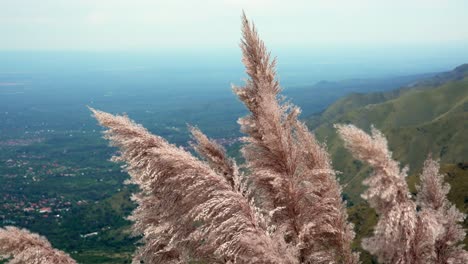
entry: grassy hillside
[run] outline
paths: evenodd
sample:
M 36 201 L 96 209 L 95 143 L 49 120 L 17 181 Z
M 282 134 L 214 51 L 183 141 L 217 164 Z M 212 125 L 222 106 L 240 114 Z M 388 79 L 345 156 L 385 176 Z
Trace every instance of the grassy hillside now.
M 390 100 L 397 98 L 408 92 L 412 92 L 419 90 L 431 89 L 451 81 L 459 81 L 466 77 L 468 70 L 468 64 L 464 64 L 456 68 L 452 71 L 431 75 L 419 75 L 420 79 L 415 79 L 411 82 L 404 83 L 400 82 L 400 86 L 394 85 L 391 90 L 384 90 L 376 91 L 378 89 L 372 89 L 376 92 L 372 92 L 356 93 L 351 90 L 347 90 L 350 94 L 338 100 L 322 112 L 313 115 L 308 118 L 308 123 L 311 128 L 315 128 L 323 124 L 335 119 L 349 111 L 362 107 L 374 104 L 378 104 Z M 381 85 L 381 83 L 371 83 L 374 85 Z M 394 89 L 399 86 L 401 88 Z M 360 90 L 356 88 L 355 90 Z
M 355 202 L 359 201 L 359 196 L 365 188 L 361 185 L 362 179 L 368 174 L 368 168 L 352 158 L 350 154 L 344 149 L 341 141 L 337 137 L 333 124 L 338 123 L 350 123 L 367 130 L 373 125 L 385 133 L 388 139 L 395 158 L 410 166 L 412 174 L 420 169 L 423 161 L 430 151 L 444 163 L 454 163 L 465 162 L 468 158 L 468 140 L 468 67 L 463 67 L 465 73 L 462 79 L 459 73 L 450 79 L 446 76 L 452 76 L 452 72 L 435 78 L 423 81 L 411 88 L 406 87 L 395 91 L 389 92 L 365 94 L 353 94 L 336 102 L 320 115 L 311 117 L 308 123 L 314 130 L 320 140 L 326 141 L 333 158 L 335 168 L 342 172 L 342 182 L 345 186 L 345 191 Z M 441 84 L 435 82 L 441 79 L 446 80 Z M 458 67 L 456 73 L 460 72 Z M 435 83 L 435 87 L 430 85 Z
M 362 252 L 361 257 L 364 263 L 373 263 L 372 258 L 359 247 L 361 239 L 370 235 L 377 220 L 375 213 L 360 197 L 365 188 L 362 184 L 363 179 L 369 174 L 370 168 L 359 161 L 355 160 L 343 146 L 342 142 L 337 136 L 332 124 L 339 123 L 351 123 L 368 131 L 372 124 L 386 135 L 395 159 L 401 161 L 402 165 L 410 165 L 410 176 L 408 180 L 411 191 L 415 194 L 415 185 L 419 180 L 418 176 L 425 158 L 430 152 L 435 157 L 440 158 L 442 163 L 441 171 L 447 175 L 446 180 L 453 186 L 448 197 L 463 212 L 468 213 L 468 144 L 468 77 L 468 65 L 462 65 L 454 70 L 393 91 L 364 94 L 352 94 L 338 101 L 329 107 L 324 112 L 308 118 L 308 124 L 315 132 L 320 141 L 326 141 L 334 163 L 334 168 L 341 172 L 341 182 L 344 187 L 345 197 L 349 198 L 352 205 L 349 209 L 350 219 L 356 226 L 357 238 L 354 244 L 355 248 Z M 468 220 L 463 225 L 468 229 Z

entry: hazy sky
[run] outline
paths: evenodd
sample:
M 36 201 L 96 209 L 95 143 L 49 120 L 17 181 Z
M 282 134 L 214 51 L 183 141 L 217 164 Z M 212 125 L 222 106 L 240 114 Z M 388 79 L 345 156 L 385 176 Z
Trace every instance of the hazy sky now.
M 348 46 L 435 46 L 468 45 L 468 0 L 345 0 L 341 1 L 327 0 L 183 0 L 0 0 L 0 50 L 151 50 L 216 48 L 221 50 L 226 49 L 237 49 L 240 36 L 240 16 L 242 8 L 254 20 L 263 38 L 270 47 L 299 48 L 317 46 L 343 47 Z

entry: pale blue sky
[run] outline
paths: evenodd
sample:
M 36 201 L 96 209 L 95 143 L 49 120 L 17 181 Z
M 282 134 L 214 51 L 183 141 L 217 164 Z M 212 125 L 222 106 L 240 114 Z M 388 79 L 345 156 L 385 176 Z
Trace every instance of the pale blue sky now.
M 262 37 L 270 47 L 293 48 L 328 47 L 375 47 L 462 46 L 468 44 L 468 0 L 345 0 L 341 1 L 331 0 L 236 0 L 66 0 L 0 0 L 0 50 L 121 50 L 156 51 L 160 50 L 237 49 L 240 36 L 240 16 L 242 8 L 258 27 Z

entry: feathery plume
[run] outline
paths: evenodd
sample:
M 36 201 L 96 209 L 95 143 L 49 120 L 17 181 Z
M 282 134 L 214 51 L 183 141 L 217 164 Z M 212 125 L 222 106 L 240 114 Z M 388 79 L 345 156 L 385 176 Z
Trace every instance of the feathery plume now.
M 356 158 L 366 162 L 373 167 L 373 171 L 369 178 L 363 182 L 369 187 L 362 196 L 374 208 L 379 215 L 379 220 L 375 228 L 373 237 L 368 238 L 363 241 L 363 248 L 378 257 L 379 262 L 386 263 L 427 263 L 427 258 L 431 251 L 432 241 L 427 245 L 422 245 L 428 241 L 420 238 L 429 238 L 434 241 L 439 224 L 426 212 L 417 213 L 415 203 L 410 199 L 410 195 L 405 178 L 407 174 L 407 167 L 401 170 L 398 162 L 392 159 L 386 140 L 382 133 L 373 127 L 370 135 L 352 125 L 335 125 L 347 148 Z M 423 225 L 430 225 L 424 229 Z
M 132 181 L 140 187 L 141 192 L 135 196 L 138 206 L 131 216 L 135 232 L 143 234 L 143 244 L 134 260 L 136 262 L 142 260 L 146 263 L 171 263 L 186 262 L 190 259 L 201 260 L 211 263 L 223 263 L 227 262 L 242 263 L 295 263 L 294 259 L 286 248 L 280 245 L 280 241 L 272 239 L 263 226 L 254 209 L 245 197 L 234 191 L 227 181 L 208 166 L 183 149 L 170 144 L 162 138 L 151 134 L 140 125 L 136 124 L 125 116 L 117 116 L 91 109 L 94 115 L 101 125 L 108 128 L 104 135 L 112 144 L 120 149 L 120 156 L 113 159 L 117 161 L 125 161 Z
M 420 185 L 416 186 L 417 192 L 417 202 L 421 207 L 437 211 L 446 209 L 450 207 L 450 203 L 447 198 L 447 194 L 449 193 L 450 189 L 450 185 L 444 182 L 444 176 L 439 173 L 439 162 L 432 159 L 430 154 L 424 163 L 422 175 L 421 173 L 420 178 Z
M 468 263 L 468 255 L 467 251 L 463 250 L 461 243 L 465 237 L 465 232 L 460 223 L 464 220 L 465 216 L 447 199 L 447 195 L 450 189 L 450 185 L 444 182 L 444 176 L 439 173 L 439 162 L 433 159 L 430 155 L 424 163 L 422 174 L 420 176 L 421 183 L 417 188 L 418 192 L 417 197 L 417 203 L 422 209 L 430 211 L 437 219 L 443 228 L 439 233 L 435 240 L 435 255 L 433 258 L 434 263 L 440 264 L 453 263 Z
M 69 255 L 62 251 L 53 248 L 46 238 L 30 232 L 25 229 L 21 229 L 10 226 L 4 228 L 0 228 L 0 260 L 5 259 L 10 259 L 8 264 L 77 264 Z
M 359 262 L 359 258 L 358 254 L 351 251 L 350 244 L 354 238 L 355 234 L 353 230 L 353 226 L 348 220 L 348 216 L 346 210 L 346 206 L 341 197 L 342 189 L 336 179 L 336 176 L 331 164 L 331 159 L 326 149 L 325 145 L 320 144 L 308 129 L 305 124 L 298 121 L 295 125 L 298 144 L 302 146 L 301 151 L 301 159 L 306 168 L 304 172 L 309 173 L 310 181 L 304 180 L 302 184 L 313 184 L 312 191 L 308 193 L 308 198 L 302 207 L 303 213 L 309 213 L 307 226 L 301 233 L 301 242 L 306 253 L 311 256 L 318 256 L 320 252 L 333 252 L 336 263 L 345 263 L 350 264 Z M 318 263 L 318 257 L 311 257 L 308 263 Z M 323 260 L 332 260 L 333 258 L 327 257 Z
M 214 171 L 225 178 L 227 182 L 231 185 L 234 190 L 240 191 L 241 185 L 241 178 L 239 170 L 236 163 L 234 159 L 228 157 L 225 150 L 223 146 L 210 139 L 199 129 L 190 125 L 189 129 L 195 142 L 190 144 L 194 149 L 208 164 Z
M 244 87 L 233 87 L 234 91 L 250 111 L 249 115 L 238 120 L 242 131 L 248 135 L 244 140 L 246 144 L 242 150 L 255 187 L 261 190 L 263 207 L 275 212 L 272 221 L 283 230 L 287 241 L 300 249 L 300 261 L 306 263 L 357 263 L 357 255 L 351 252 L 350 245 L 354 235 L 351 225 L 347 223 L 347 214 L 341 196 L 341 191 L 334 172 L 331 168 L 328 155 L 323 147 L 319 145 L 303 123 L 298 120 L 300 109 L 285 101 L 278 95 L 281 90 L 275 71 L 276 60 L 272 60 L 264 44 L 260 39 L 254 26 L 250 24 L 244 13 L 242 27 L 243 39 L 241 45 L 246 72 L 249 77 Z

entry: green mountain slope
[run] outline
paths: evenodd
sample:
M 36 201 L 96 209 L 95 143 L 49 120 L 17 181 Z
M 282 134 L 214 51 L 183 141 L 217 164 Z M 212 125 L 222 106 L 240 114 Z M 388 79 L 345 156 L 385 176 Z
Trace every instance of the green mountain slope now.
M 452 72 L 446 73 L 424 81 L 410 88 L 406 87 L 401 89 L 389 92 L 364 94 L 353 94 L 338 101 L 320 115 L 311 117 L 308 121 L 309 126 L 314 129 L 319 139 L 326 141 L 333 158 L 335 168 L 342 172 L 342 182 L 345 186 L 345 192 L 355 201 L 359 201 L 359 196 L 365 188 L 360 184 L 368 172 L 368 168 L 355 160 L 351 156 L 344 148 L 341 141 L 337 137 L 333 124 L 338 123 L 351 123 L 361 128 L 368 130 L 372 125 L 384 132 L 388 139 L 390 147 L 394 153 L 394 157 L 403 163 L 409 165 L 412 173 L 420 170 L 423 161 L 430 151 L 444 163 L 454 163 L 463 162 L 468 159 L 468 132 L 468 65 L 462 65 Z
M 362 238 L 370 236 L 377 220 L 376 213 L 359 197 L 366 187 L 361 184 L 370 172 L 369 167 L 354 159 L 344 147 L 342 142 L 337 136 L 332 124 L 339 123 L 351 123 L 363 129 L 369 130 L 372 124 L 386 135 L 394 158 L 401 161 L 402 165 L 410 165 L 410 175 L 408 179 L 410 190 L 415 194 L 415 184 L 419 181 L 418 177 L 424 160 L 430 152 L 441 160 L 441 171 L 447 175 L 446 180 L 452 187 L 448 197 L 463 213 L 468 213 L 468 74 L 468 63 L 449 72 L 437 75 L 409 86 L 392 91 L 363 94 L 352 94 L 338 101 L 319 114 L 312 116 L 307 120 L 309 127 L 314 130 L 319 140 L 326 142 L 333 160 L 334 168 L 343 173 L 340 176 L 346 198 L 349 198 L 351 207 L 349 209 L 350 220 L 354 223 L 357 235 L 354 247 L 361 252 L 361 259 L 363 263 L 376 263 L 369 254 L 360 248 L 360 242 Z M 464 226 L 468 229 L 468 220 L 464 220 Z M 468 245 L 468 239 L 465 239 L 465 245 Z
M 374 104 L 378 104 L 389 100 L 397 98 L 408 92 L 412 92 L 419 90 L 431 89 L 451 81 L 458 81 L 464 79 L 468 73 L 468 64 L 464 64 L 456 68 L 452 71 L 441 73 L 434 75 L 427 75 L 425 79 L 423 74 L 417 81 L 409 82 L 406 84 L 401 83 L 401 88 L 388 91 L 384 91 L 364 93 L 352 93 L 349 95 L 338 100 L 322 112 L 311 116 L 308 119 L 308 123 L 311 128 L 315 128 L 344 114 L 349 111 L 362 107 Z M 381 84 L 375 83 L 377 85 Z

